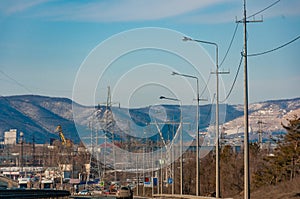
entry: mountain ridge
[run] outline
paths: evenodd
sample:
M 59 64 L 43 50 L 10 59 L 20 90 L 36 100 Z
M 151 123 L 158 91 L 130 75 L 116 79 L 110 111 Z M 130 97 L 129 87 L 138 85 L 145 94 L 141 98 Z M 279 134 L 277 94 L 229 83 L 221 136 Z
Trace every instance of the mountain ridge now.
M 88 124 L 88 120 L 96 107 L 81 105 L 67 98 L 61 97 L 52 97 L 37 95 L 15 95 L 13 96 L 5 96 L 0 97 L 0 136 L 3 140 L 3 133 L 11 129 L 17 129 L 26 133 L 25 139 L 30 143 L 34 138 L 36 143 L 45 143 L 52 139 L 59 139 L 58 135 L 54 131 L 57 125 L 61 125 L 67 138 L 72 139 L 75 143 L 79 143 L 80 139 L 74 122 L 72 106 L 80 107 L 81 112 L 80 125 L 85 128 Z M 267 131 L 279 131 L 283 130 L 280 124 L 282 117 L 289 112 L 300 108 L 300 98 L 288 99 L 270 100 L 249 104 L 249 115 L 250 125 L 252 125 L 254 130 L 257 130 L 257 120 L 264 120 L 263 128 Z M 242 129 L 243 123 L 243 114 L 242 105 L 238 105 L 220 104 L 224 111 L 220 114 L 225 119 L 221 123 L 228 134 L 231 134 L 239 131 L 236 128 Z M 200 130 L 205 131 L 210 124 L 214 119 L 214 105 L 202 105 L 200 108 Z M 131 118 L 143 126 L 142 122 L 149 122 L 149 109 L 145 108 L 131 109 L 129 110 Z M 183 116 L 190 121 L 194 121 L 194 117 L 195 106 L 192 105 L 182 106 L 189 113 Z M 180 110 L 171 105 L 167 105 L 169 113 L 167 115 L 170 117 Z M 129 109 L 122 108 L 124 111 Z

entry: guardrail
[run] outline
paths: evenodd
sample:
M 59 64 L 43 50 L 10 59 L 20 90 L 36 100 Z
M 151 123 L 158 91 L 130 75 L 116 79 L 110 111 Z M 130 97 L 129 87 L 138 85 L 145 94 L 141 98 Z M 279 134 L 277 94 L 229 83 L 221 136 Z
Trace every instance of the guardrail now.
M 154 194 L 153 197 L 156 198 L 154 197 L 170 198 L 174 198 L 189 199 L 215 199 L 215 197 L 198 196 L 192 195 L 188 195 L 172 194 Z M 223 198 L 226 199 L 233 199 L 231 198 Z
M 6 183 L 7 185 L 7 187 L 17 187 L 18 186 L 18 182 L 9 178 L 4 176 L 0 176 L 0 181 Z
M 45 198 L 43 199 L 50 198 L 68 198 L 69 195 L 70 197 L 70 192 L 65 190 L 60 190 L 34 189 L 3 189 L 5 190 L 0 190 L 0 198 L 12 198 L 10 199 L 17 198 Z

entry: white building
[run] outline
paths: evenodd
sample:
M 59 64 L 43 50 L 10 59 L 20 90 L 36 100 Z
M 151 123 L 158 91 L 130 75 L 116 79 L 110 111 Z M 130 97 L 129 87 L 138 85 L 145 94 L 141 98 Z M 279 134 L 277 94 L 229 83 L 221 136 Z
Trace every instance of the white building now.
M 8 131 L 4 132 L 4 144 L 16 144 L 17 142 L 17 137 L 18 139 L 17 133 L 17 129 L 11 129 Z

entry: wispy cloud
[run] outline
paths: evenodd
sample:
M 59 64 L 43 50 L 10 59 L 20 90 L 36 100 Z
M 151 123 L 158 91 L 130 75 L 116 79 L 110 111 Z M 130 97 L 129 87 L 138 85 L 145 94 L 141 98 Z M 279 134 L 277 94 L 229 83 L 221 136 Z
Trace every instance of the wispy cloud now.
M 38 13 L 41 15 L 45 15 L 53 18 L 57 20 L 65 20 L 88 21 L 113 22 L 132 21 L 155 20 L 176 16 L 190 12 L 198 9 L 202 9 L 208 6 L 214 5 L 225 1 L 223 0 L 201 0 L 203 1 L 195 0 L 186 1 L 178 0 L 138 0 L 131 0 L 115 1 L 109 1 L 93 2 L 86 4 L 75 2 L 70 3 L 63 6 L 61 5 L 58 7 L 54 6 L 49 9 L 46 13 L 44 12 Z
M 64 21 L 76 21 L 99 22 L 117 22 L 140 21 L 151 21 L 174 17 L 183 16 L 179 21 L 200 22 L 225 22 L 232 21 L 233 18 L 241 16 L 242 12 L 242 2 L 234 0 L 190 0 L 186 1 L 178 0 L 121 0 L 99 1 L 64 1 L 30 0 L 16 0 L 14 1 L 5 1 L 0 7 L 0 12 L 9 15 L 16 13 L 20 13 L 24 12 L 24 16 L 44 18 L 51 20 Z M 276 16 L 299 15 L 300 13 L 298 8 L 300 3 L 298 0 L 280 1 L 281 6 L 275 7 L 267 16 L 272 17 Z M 255 1 L 249 2 L 249 10 L 257 11 L 274 2 L 270 0 L 270 2 L 254 0 Z M 26 12 L 29 8 L 31 12 Z
M 231 22 L 235 20 L 235 19 L 240 20 L 243 18 L 243 3 L 238 1 L 227 2 L 219 5 L 214 5 L 213 10 L 202 12 L 195 14 L 189 15 L 183 18 L 182 21 L 192 23 L 216 23 Z M 263 12 L 259 14 L 254 16 L 255 18 L 260 19 L 261 17 L 266 18 L 281 17 L 300 16 L 300 0 L 284 0 L 280 1 L 273 6 L 265 10 L 264 10 L 266 8 L 273 4 L 275 0 L 262 1 L 260 0 L 254 0 L 248 1 L 247 8 L 247 16 L 253 15 L 253 14 L 263 10 Z
M 53 20 L 61 20 L 84 21 L 107 22 L 141 21 L 153 20 L 157 20 L 180 15 L 186 14 L 193 11 L 209 7 L 233 0 L 191 0 L 187 1 L 177 0 L 124 0 L 120 1 L 114 0 L 108 1 L 66 1 L 62 2 L 58 1 L 51 1 L 44 6 L 40 6 L 30 12 L 26 12 L 25 16 L 36 17 L 41 17 Z M 46 0 L 28 0 L 24 1 L 18 0 L 13 3 L 7 3 L 7 2 L 0 7 L 0 12 L 7 14 L 12 14 L 24 11 L 44 2 Z
M 15 1 L 7 0 L 3 0 L 5 1 L 1 1 L 0 6 L 0 12 L 4 14 L 5 15 L 10 15 L 27 10 L 37 5 L 42 4 L 50 0 L 13 0 Z

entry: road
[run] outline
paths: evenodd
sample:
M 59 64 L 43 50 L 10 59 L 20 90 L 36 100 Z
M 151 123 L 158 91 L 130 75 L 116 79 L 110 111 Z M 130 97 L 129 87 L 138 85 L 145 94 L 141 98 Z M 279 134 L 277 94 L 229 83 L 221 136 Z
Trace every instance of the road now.
M 82 198 L 87 199 L 116 199 L 116 197 L 114 196 L 72 196 L 69 198 L 76 199 L 84 199 Z M 148 199 L 145 197 L 137 197 L 139 196 L 135 197 L 134 195 L 134 199 Z

